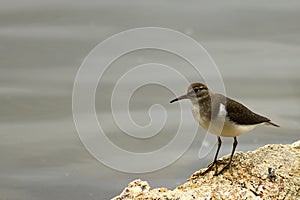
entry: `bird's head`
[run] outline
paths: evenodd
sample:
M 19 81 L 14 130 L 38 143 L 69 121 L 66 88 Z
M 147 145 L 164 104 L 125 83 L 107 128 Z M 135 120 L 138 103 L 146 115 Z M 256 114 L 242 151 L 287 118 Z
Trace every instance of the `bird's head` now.
M 194 83 L 190 85 L 187 90 L 187 93 L 172 100 L 169 102 L 171 103 L 184 99 L 189 99 L 193 102 L 195 102 L 199 99 L 203 97 L 208 95 L 209 91 L 207 86 L 202 83 Z

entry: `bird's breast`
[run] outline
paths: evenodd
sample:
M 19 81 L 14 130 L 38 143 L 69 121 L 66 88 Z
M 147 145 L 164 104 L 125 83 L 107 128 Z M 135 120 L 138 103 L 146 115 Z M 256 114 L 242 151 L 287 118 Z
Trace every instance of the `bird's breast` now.
M 203 115 L 200 114 L 200 109 L 199 105 L 193 105 L 192 111 L 194 119 L 207 131 L 209 126 L 209 121 L 210 121 L 209 117 L 207 117 Z

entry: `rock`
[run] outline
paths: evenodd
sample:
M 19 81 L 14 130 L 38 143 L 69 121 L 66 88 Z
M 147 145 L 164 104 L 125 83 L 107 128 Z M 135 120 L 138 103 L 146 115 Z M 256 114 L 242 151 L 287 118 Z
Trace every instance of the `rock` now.
M 173 190 L 169 190 L 165 188 L 159 188 L 151 189 L 148 183 L 139 179 L 132 182 L 125 188 L 121 194 L 113 199 L 118 200 L 132 199 L 139 200 L 145 199 L 158 200 L 168 199 L 173 200 L 177 200 L 182 199 L 186 200 L 193 199 L 205 200 L 224 199 L 242 199 L 246 200 L 270 199 L 274 200 L 283 199 L 296 199 L 300 200 L 300 140 L 291 145 L 281 145 L 279 144 L 267 145 L 256 150 L 245 153 L 240 152 L 236 152 L 230 169 L 224 171 L 224 173 L 217 176 L 213 176 L 214 172 L 212 171 L 202 176 L 199 175 L 202 169 L 194 173 L 184 184 L 179 186 Z M 229 155 L 221 158 L 221 161 L 229 161 Z M 224 165 L 220 163 L 220 169 Z

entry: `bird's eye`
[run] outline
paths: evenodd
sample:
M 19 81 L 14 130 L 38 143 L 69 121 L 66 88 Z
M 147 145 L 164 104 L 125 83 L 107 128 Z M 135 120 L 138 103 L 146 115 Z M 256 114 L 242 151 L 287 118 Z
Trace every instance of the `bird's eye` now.
M 200 92 L 200 88 L 196 87 L 198 88 L 195 88 L 193 89 L 196 94 L 199 90 Z

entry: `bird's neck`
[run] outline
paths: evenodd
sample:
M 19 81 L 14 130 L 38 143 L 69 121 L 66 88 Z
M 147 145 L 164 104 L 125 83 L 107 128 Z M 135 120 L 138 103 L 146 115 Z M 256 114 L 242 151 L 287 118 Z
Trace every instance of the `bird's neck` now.
M 198 109 L 198 111 L 201 116 L 201 117 L 205 117 L 210 118 L 211 114 L 211 93 L 206 93 L 208 94 L 203 94 L 203 95 L 198 97 L 194 99 L 192 99 L 192 101 L 194 109 Z

